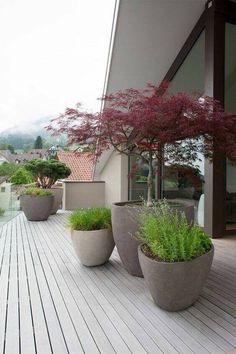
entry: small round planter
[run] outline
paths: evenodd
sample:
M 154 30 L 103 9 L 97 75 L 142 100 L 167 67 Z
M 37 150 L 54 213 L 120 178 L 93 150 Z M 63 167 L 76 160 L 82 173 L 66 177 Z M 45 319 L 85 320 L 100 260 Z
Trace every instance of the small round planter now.
M 110 257 L 115 246 L 112 231 L 107 229 L 102 229 L 100 230 L 86 231 L 82 231 L 72 230 L 71 233 L 72 242 L 76 253 L 81 263 L 86 266 L 96 266 L 104 264 Z
M 63 188 L 59 187 L 53 187 L 49 189 L 52 193 L 54 197 L 53 206 L 52 205 L 51 215 L 56 214 L 62 203 L 63 192 Z
M 138 252 L 138 246 L 140 243 L 135 237 L 135 235 L 138 230 L 138 215 L 141 209 L 140 205 L 140 201 L 124 202 L 114 203 L 112 206 L 112 226 L 114 239 L 117 249 L 118 253 L 120 257 L 124 267 L 131 275 L 139 277 L 143 277 L 142 270 L 139 263 Z M 170 202 L 178 203 L 182 204 L 177 210 L 185 213 L 188 223 L 192 223 L 194 220 L 194 206 L 188 203 L 177 200 L 170 200 Z
M 51 213 L 54 197 L 52 196 L 37 196 L 24 195 L 20 196 L 20 201 L 21 207 L 28 221 L 42 221 L 47 220 L 49 216 Z
M 210 271 L 213 259 L 214 251 L 213 245 L 210 251 L 190 261 L 182 262 L 160 262 L 147 257 L 142 250 L 142 245 L 140 245 L 138 251 L 140 263 L 144 276 L 145 282 L 155 303 L 164 310 L 171 311 L 178 311 L 186 309 L 194 303 L 199 297 Z

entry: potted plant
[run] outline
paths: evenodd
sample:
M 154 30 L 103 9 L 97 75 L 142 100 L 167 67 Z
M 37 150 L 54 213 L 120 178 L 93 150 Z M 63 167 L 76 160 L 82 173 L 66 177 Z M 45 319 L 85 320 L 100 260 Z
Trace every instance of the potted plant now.
M 173 211 L 165 200 L 157 203 L 152 209 L 152 213 L 144 208 L 139 217 L 139 229 L 137 235 L 138 239 L 142 242 L 138 250 L 139 258 L 145 281 L 155 303 L 162 308 L 169 311 L 177 311 L 185 309 L 194 303 L 198 298 L 204 285 L 210 270 L 213 258 L 214 248 L 210 238 L 204 231 L 197 226 L 188 224 L 184 215 Z
M 40 221 L 47 220 L 51 212 L 53 204 L 54 197 L 52 191 L 34 187 L 29 187 L 23 191 L 20 197 L 20 201 L 21 207 L 28 221 Z
M 80 209 L 73 212 L 69 217 L 69 225 L 71 232 L 72 243 L 76 253 L 81 263 L 86 266 L 97 266 L 105 263 L 110 257 L 114 248 L 114 242 L 111 225 L 111 211 L 107 208 L 102 207 L 98 208 Z
M 54 200 L 51 212 L 51 214 L 55 214 L 59 208 L 62 202 L 63 188 L 55 186 L 57 180 L 65 178 L 70 175 L 71 171 L 65 164 L 57 160 L 52 159 L 48 160 L 36 159 L 30 161 L 25 164 L 25 169 L 31 173 L 35 180 L 37 187 L 44 189 L 50 189 L 52 194 L 54 195 Z
M 223 111 L 218 102 L 208 97 L 201 98 L 183 93 L 168 95 L 168 83 L 163 82 L 160 86 L 149 85 L 145 90 L 129 89 L 102 97 L 105 104 L 102 112 L 92 114 L 82 110 L 80 105 L 75 109 L 67 108 L 65 113 L 54 119 L 48 129 L 55 132 L 67 133 L 69 143 L 89 144 L 97 159 L 106 150 L 113 149 L 122 154 L 129 156 L 136 156 L 148 166 L 147 187 L 147 205 L 152 207 L 153 199 L 153 182 L 158 166 L 162 166 L 164 162 L 169 164 L 195 166 L 200 154 L 210 160 L 215 151 L 223 153 L 231 160 L 235 160 L 236 132 L 236 116 Z M 135 218 L 137 212 L 130 202 L 128 207 L 126 202 L 113 204 L 112 209 L 112 221 L 113 233 L 118 252 L 125 267 L 131 274 L 141 276 L 142 274 L 138 259 L 138 242 L 132 235 L 137 229 Z M 194 215 L 193 206 L 187 206 L 192 209 L 189 221 L 193 221 Z

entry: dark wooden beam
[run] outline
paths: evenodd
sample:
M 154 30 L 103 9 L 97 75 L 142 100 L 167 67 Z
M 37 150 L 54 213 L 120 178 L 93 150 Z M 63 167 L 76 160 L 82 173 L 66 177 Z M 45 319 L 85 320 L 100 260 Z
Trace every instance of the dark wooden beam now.
M 167 81 L 171 81 L 182 64 L 190 51 L 199 37 L 205 26 L 206 12 L 207 11 L 204 11 L 187 39 L 182 48 L 176 57 L 173 63 L 168 71 L 165 76 L 163 80 Z
M 235 23 L 236 21 L 236 3 L 231 1 L 223 0 L 214 0 L 215 4 L 215 12 L 220 14 L 224 16 L 226 20 L 226 21 Z
M 223 14 L 215 9 L 221 2 L 221 0 L 216 0 L 214 1 L 209 1 L 206 6 L 206 20 L 205 43 L 205 94 L 219 100 L 224 106 L 224 86 L 225 76 L 224 72 L 225 60 L 225 18 Z M 225 234 L 226 214 L 226 160 L 224 156 L 215 153 L 212 164 L 205 160 L 205 188 L 204 192 L 205 196 L 204 219 L 204 230 L 214 238 L 221 237 Z

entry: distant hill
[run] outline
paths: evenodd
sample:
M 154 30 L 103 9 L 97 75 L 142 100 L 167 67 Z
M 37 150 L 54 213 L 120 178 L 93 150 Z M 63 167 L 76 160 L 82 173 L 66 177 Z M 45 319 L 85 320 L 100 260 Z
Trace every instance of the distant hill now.
M 22 123 L 13 127 L 9 128 L 5 130 L 0 133 L 0 142 L 9 144 L 13 145 L 15 149 L 23 149 L 25 145 L 34 143 L 35 139 L 39 135 L 49 144 L 54 145 L 58 144 L 59 145 L 65 145 L 66 140 L 65 136 L 50 136 L 52 135 L 43 128 L 49 124 L 52 117 L 44 117 L 34 121 Z

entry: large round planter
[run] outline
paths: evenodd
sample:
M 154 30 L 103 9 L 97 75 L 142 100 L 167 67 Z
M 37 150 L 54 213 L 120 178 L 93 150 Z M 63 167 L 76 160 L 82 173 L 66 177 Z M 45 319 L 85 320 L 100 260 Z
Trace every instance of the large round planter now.
M 142 271 L 139 263 L 138 254 L 138 245 L 141 243 L 135 238 L 135 234 L 138 229 L 138 216 L 140 208 L 136 201 L 132 202 L 126 202 L 114 203 L 112 206 L 112 226 L 114 239 L 117 249 L 118 253 L 120 257 L 124 267 L 128 272 L 129 274 L 140 277 L 143 277 Z
M 20 197 L 20 201 L 21 207 L 28 221 L 42 221 L 47 220 L 49 216 L 51 213 L 54 197 L 52 196 L 37 196 L 23 195 Z
M 164 310 L 171 311 L 178 311 L 189 307 L 198 299 L 208 276 L 212 264 L 214 252 L 214 248 L 213 245 L 210 251 L 190 261 L 182 262 L 165 262 L 157 261 L 146 256 L 142 250 L 142 245 L 140 245 L 138 250 L 140 263 L 144 276 L 145 282 L 155 303 Z
M 63 188 L 59 187 L 53 187 L 49 190 L 53 193 L 54 198 L 51 214 L 56 214 L 62 203 L 63 192 Z
M 177 199 L 168 199 L 166 200 L 170 203 L 170 207 L 173 203 L 173 209 L 175 209 L 180 213 L 184 213 L 188 224 L 193 224 L 194 222 L 194 206 L 192 203 L 185 200 Z M 175 207 L 174 206 L 175 204 L 179 206 Z
M 144 277 L 139 263 L 138 254 L 138 246 L 140 243 L 135 237 L 135 235 L 138 230 L 138 216 L 140 209 L 140 201 L 124 202 L 114 203 L 112 206 L 112 225 L 114 240 L 120 257 L 124 267 L 127 270 L 129 274 L 140 277 Z M 179 207 L 178 206 L 178 210 L 185 213 L 188 222 L 191 223 L 194 221 L 194 206 L 184 202 L 180 202 L 179 200 L 170 200 L 170 202 L 183 204 L 183 206 Z
M 115 246 L 112 231 L 107 229 L 101 229 L 103 230 L 83 231 L 72 230 L 71 233 L 72 242 L 76 253 L 81 263 L 86 266 L 95 266 L 103 264 L 109 259 Z

